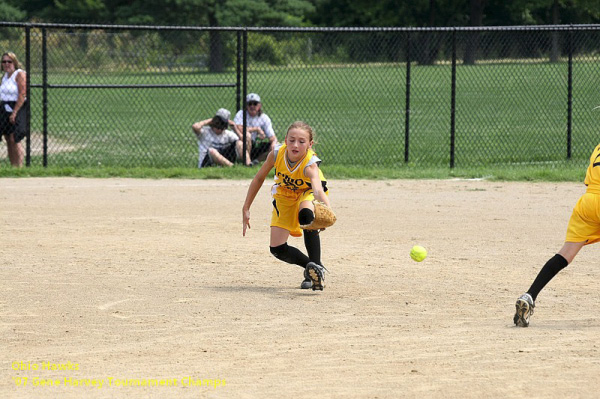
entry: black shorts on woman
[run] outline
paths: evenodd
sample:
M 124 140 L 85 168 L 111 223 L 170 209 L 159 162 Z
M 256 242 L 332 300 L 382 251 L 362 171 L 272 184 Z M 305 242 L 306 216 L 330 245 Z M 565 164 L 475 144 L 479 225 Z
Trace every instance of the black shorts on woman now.
M 17 113 L 14 125 L 10 121 L 10 116 L 13 112 L 7 112 L 5 105 L 7 105 L 12 109 L 16 106 L 16 101 L 7 101 L 9 102 L 2 101 L 0 104 L 0 141 L 4 135 L 14 134 L 14 141 L 17 143 L 21 141 L 27 134 L 27 113 L 28 101 L 26 101 Z

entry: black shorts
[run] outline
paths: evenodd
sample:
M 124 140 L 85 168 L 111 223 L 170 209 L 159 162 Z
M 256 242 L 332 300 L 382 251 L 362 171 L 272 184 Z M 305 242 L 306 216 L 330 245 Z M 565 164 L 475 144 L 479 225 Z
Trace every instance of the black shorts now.
M 271 144 L 270 142 L 257 142 L 253 147 L 251 150 L 250 155 L 251 160 L 253 160 L 257 158 L 262 154 L 270 152 Z
M 234 142 L 220 149 L 216 148 L 217 151 L 228 160 L 233 163 L 234 163 L 237 157 L 236 152 L 236 142 Z M 208 166 L 213 164 L 209 154 L 207 153 L 202 163 L 201 167 Z
M 28 130 L 27 127 L 27 113 L 28 101 L 26 101 L 17 113 L 15 120 L 15 124 L 10 123 L 9 119 L 11 114 L 10 112 L 6 112 L 4 105 L 7 104 L 13 108 L 16 102 L 0 102 L 0 140 L 4 135 L 14 134 L 14 139 L 18 144 L 26 135 Z

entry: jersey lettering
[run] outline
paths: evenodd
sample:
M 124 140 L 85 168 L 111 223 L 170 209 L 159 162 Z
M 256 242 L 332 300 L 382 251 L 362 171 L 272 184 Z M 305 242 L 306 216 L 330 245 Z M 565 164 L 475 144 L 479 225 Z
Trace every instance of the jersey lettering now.
M 591 192 L 593 193 L 600 194 L 600 168 L 595 168 L 600 165 L 600 146 L 597 146 L 594 150 L 590 157 L 589 165 L 586 171 L 586 175 L 583 183 L 587 186 L 587 192 Z
M 600 152 L 595 158 L 593 163 L 592 166 L 593 167 L 600 166 L 600 162 L 598 162 L 598 158 L 600 157 Z
M 291 178 L 287 175 L 278 171 L 276 171 L 276 175 L 281 178 L 281 185 L 287 189 L 291 190 L 292 191 L 296 191 L 305 183 L 303 179 L 293 179 Z
M 290 165 L 286 159 L 286 154 L 287 146 L 284 144 L 277 148 L 277 155 L 275 158 L 275 168 L 274 177 L 275 183 L 272 190 L 274 197 L 280 196 L 284 197 L 295 198 L 306 192 L 312 188 L 311 182 L 308 176 L 304 173 L 307 167 L 312 162 L 318 164 L 319 160 L 310 148 L 304 157 L 296 162 L 293 169 L 290 169 Z M 326 180 L 319 169 L 319 177 L 322 183 L 325 187 Z

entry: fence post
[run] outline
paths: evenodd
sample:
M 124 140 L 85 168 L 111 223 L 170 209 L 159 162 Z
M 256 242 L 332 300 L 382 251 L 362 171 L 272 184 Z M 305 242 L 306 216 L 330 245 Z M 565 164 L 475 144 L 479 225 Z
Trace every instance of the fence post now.
M 409 156 L 410 122 L 410 100 L 411 78 L 411 56 L 410 52 L 411 42 L 410 32 L 407 32 L 406 36 L 406 78 L 405 119 L 405 152 L 404 157 L 405 163 L 409 163 Z
M 47 32 L 46 28 L 42 28 L 42 99 L 42 108 L 43 130 L 42 129 L 43 137 L 43 166 L 47 167 L 48 162 L 47 158 L 48 152 L 48 107 L 47 94 L 48 88 L 47 77 L 48 73 L 47 68 Z
M 242 33 L 239 29 L 237 32 L 237 41 L 236 64 L 236 110 L 241 109 L 241 73 L 242 51 Z
M 247 147 L 247 142 L 246 138 L 247 134 L 247 104 L 246 100 L 247 94 L 247 74 L 248 62 L 247 58 L 248 32 L 246 28 L 244 28 L 243 35 L 243 52 L 242 56 L 243 60 L 242 92 L 242 99 L 243 121 L 242 133 L 243 151 L 243 155 L 242 160 L 245 166 L 247 164 L 246 155 L 249 149 Z
M 30 91 L 31 69 L 31 60 L 30 53 L 31 49 L 30 42 L 30 38 L 31 32 L 29 23 L 25 28 L 26 41 L 25 46 L 25 52 L 26 74 L 27 77 L 26 82 L 26 97 L 28 104 L 26 108 L 26 122 L 27 126 L 26 139 L 26 166 L 29 167 L 31 166 L 31 95 Z
M 567 159 L 571 159 L 572 153 L 572 88 L 573 70 L 572 61 L 573 55 L 572 30 L 571 26 L 568 31 L 568 82 L 567 115 Z
M 455 122 L 456 100 L 456 29 L 452 29 L 452 61 L 451 84 L 451 106 L 450 147 L 450 168 L 454 168 L 455 162 Z

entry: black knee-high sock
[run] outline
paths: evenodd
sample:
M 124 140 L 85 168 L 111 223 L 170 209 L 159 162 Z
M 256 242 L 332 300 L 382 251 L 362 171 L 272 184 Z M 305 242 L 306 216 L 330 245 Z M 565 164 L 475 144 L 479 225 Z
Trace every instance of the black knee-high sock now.
M 530 288 L 527 292 L 531 295 L 534 301 L 535 301 L 539 293 L 554 276 L 564 268 L 568 265 L 567 260 L 559 254 L 556 254 L 555 256 L 548 260 L 537 276 Z
M 320 236 L 318 231 L 310 230 L 304 230 L 304 241 L 310 261 L 314 262 L 321 265 L 321 253 Z
M 286 243 L 275 247 L 270 247 L 270 252 L 277 258 L 283 261 L 291 264 L 295 264 L 303 268 L 310 262 L 310 259 L 298 249 L 290 246 Z
M 310 261 L 321 264 L 321 254 L 320 237 L 318 231 L 310 230 L 304 230 L 304 241 Z M 307 208 L 305 208 L 300 210 L 298 216 L 300 225 L 304 225 L 309 224 L 313 221 L 315 217 L 313 211 Z

